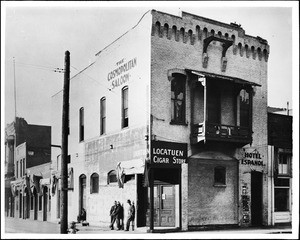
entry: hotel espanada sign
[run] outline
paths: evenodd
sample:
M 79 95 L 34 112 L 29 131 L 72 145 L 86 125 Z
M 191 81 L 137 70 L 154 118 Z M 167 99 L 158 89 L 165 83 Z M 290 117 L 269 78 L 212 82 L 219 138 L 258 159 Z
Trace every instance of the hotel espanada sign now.
M 184 163 L 187 163 L 187 144 L 183 143 L 179 143 L 160 141 L 151 141 L 151 165 L 162 166 L 179 166 Z

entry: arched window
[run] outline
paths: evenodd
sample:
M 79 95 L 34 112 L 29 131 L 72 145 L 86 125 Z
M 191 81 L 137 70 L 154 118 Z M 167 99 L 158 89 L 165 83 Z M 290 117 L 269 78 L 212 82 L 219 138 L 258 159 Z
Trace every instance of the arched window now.
M 128 108 L 128 88 L 127 86 L 122 89 L 122 128 L 128 127 L 129 123 Z
M 186 76 L 182 74 L 177 73 L 173 73 L 172 76 L 173 78 L 171 82 L 171 122 L 174 123 L 184 124 L 185 122 L 185 96 L 186 80 Z
M 168 38 L 169 34 L 169 25 L 166 23 L 165 25 L 164 23 L 163 36 Z
M 105 134 L 106 130 L 106 98 L 104 97 L 102 97 L 100 101 L 100 135 L 101 135 Z
M 109 184 L 118 182 L 117 181 L 117 177 L 116 172 L 117 171 L 113 170 L 109 172 L 108 174 L 107 183 Z
M 177 27 L 174 25 L 172 28 L 172 34 L 171 38 L 175 40 L 176 41 L 178 41 L 177 36 Z
M 93 173 L 91 176 L 90 183 L 90 191 L 91 195 L 93 193 L 98 193 L 99 191 L 99 175 L 97 173 Z
M 218 166 L 214 168 L 214 185 L 226 185 L 226 168 L 222 166 Z
M 239 115 L 240 126 L 247 127 L 249 127 L 250 121 L 250 94 L 244 89 L 243 88 L 240 92 L 239 97 Z
M 84 140 L 84 109 L 82 106 L 79 110 L 79 140 L 80 142 Z

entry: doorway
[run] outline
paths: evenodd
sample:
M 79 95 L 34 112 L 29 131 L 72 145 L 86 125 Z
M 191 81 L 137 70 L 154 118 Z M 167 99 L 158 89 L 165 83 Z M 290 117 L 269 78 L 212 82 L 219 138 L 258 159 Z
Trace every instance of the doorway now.
M 251 222 L 252 226 L 261 226 L 262 224 L 262 178 L 262 174 L 261 172 L 253 171 L 251 173 Z
M 47 221 L 47 208 L 48 200 L 47 202 L 48 198 L 48 188 L 45 186 L 43 190 L 43 221 Z
M 82 209 L 85 208 L 83 209 L 87 210 L 86 207 L 86 177 L 83 173 L 79 178 L 79 214 L 80 214 Z
M 154 186 L 154 226 L 167 227 L 175 227 L 175 196 L 174 185 L 160 185 L 160 184 Z

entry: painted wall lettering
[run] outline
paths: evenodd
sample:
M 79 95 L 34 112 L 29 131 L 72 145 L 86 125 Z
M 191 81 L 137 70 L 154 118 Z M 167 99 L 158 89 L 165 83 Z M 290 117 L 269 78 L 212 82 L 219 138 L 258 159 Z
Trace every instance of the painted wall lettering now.
M 117 62 L 117 68 L 109 72 L 107 78 L 108 81 L 111 82 L 111 89 L 113 89 L 116 87 L 118 87 L 126 83 L 130 80 L 130 73 L 127 71 L 129 71 L 135 67 L 136 67 L 137 63 L 137 59 L 136 57 L 124 63 L 125 60 L 123 59 Z

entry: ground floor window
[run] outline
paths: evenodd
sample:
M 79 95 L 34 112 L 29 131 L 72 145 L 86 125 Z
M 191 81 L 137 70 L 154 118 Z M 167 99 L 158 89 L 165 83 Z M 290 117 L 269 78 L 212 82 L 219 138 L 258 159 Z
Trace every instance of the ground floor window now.
M 290 209 L 290 203 L 289 205 L 290 199 L 290 179 L 288 178 L 279 178 L 275 179 L 275 212 L 289 211 Z

